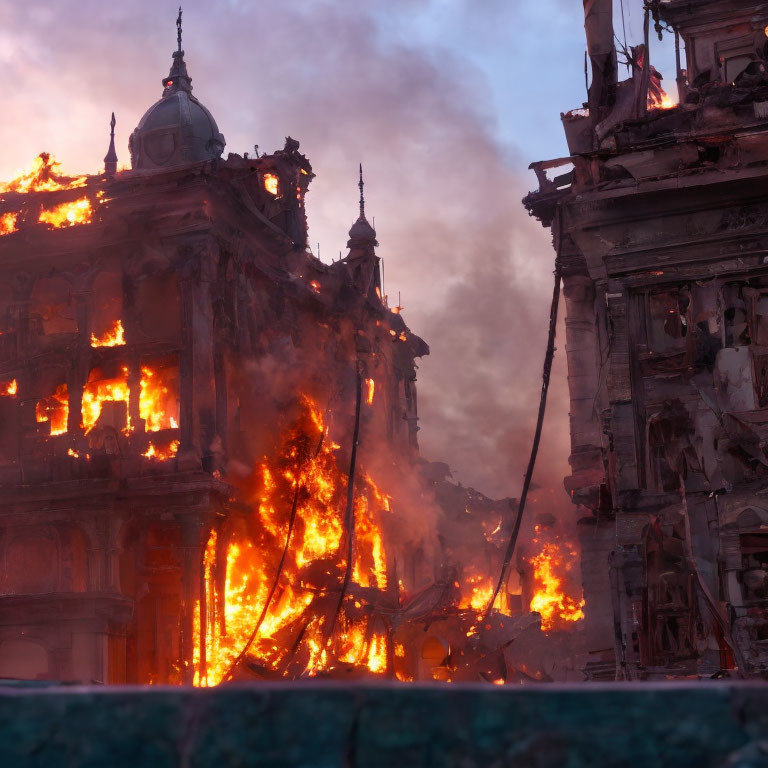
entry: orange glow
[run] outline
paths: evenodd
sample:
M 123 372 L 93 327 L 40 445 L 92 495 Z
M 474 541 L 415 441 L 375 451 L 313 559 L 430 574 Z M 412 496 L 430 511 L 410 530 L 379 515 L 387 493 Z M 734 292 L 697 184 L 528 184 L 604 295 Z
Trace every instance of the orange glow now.
M 267 192 L 273 196 L 277 196 L 279 191 L 279 184 L 278 177 L 274 174 L 270 173 L 266 173 L 264 176 L 264 187 Z
M 178 388 L 177 382 L 178 368 L 167 368 L 153 369 L 148 366 L 142 366 L 141 372 L 139 406 L 141 419 L 145 420 L 145 429 L 149 432 L 155 432 L 163 429 L 178 428 L 179 424 L 179 406 L 177 394 Z
M 39 222 L 46 224 L 53 228 L 63 228 L 77 225 L 90 223 L 92 218 L 92 208 L 89 198 L 84 197 L 74 201 L 63 203 L 49 210 L 41 210 L 39 217 Z
M 157 447 L 152 443 L 150 442 L 147 450 L 141 455 L 147 458 L 159 461 L 164 461 L 176 456 L 180 442 L 179 440 L 174 440 L 166 447 Z
M 471 576 L 465 579 L 466 585 L 463 592 L 459 607 L 465 609 L 470 609 L 479 612 L 484 612 L 493 595 L 494 586 L 490 577 L 478 575 L 476 576 Z
M 0 183 L 0 193 L 16 192 L 21 193 L 63 190 L 77 188 L 85 186 L 88 177 L 84 175 L 80 176 L 66 176 L 60 172 L 60 163 L 56 161 L 47 153 L 41 153 L 32 163 L 29 168 L 18 172 L 14 179 L 5 183 Z
M 125 345 L 124 331 L 121 320 L 118 319 L 113 325 L 111 329 L 108 330 L 98 338 L 92 333 L 91 335 L 90 346 L 94 348 L 99 347 L 112 347 Z
M 73 448 L 69 448 L 68 451 L 68 455 L 75 458 L 79 458 L 80 454 L 75 450 Z
M 320 283 L 314 280 L 310 282 L 310 286 L 315 293 L 320 293 Z
M 17 230 L 16 224 L 18 217 L 18 213 L 14 212 L 8 212 L 6 213 L 0 214 L 0 236 L 11 234 Z
M 374 399 L 375 387 L 375 382 L 373 378 L 369 378 L 365 380 L 367 392 L 366 393 L 366 401 L 368 405 L 372 405 Z
M 121 376 L 114 378 L 89 381 L 84 388 L 82 400 L 82 426 L 87 434 L 97 423 L 101 414 L 103 402 L 126 402 L 126 421 L 121 430 L 127 433 L 131 429 L 129 411 L 130 395 L 128 383 L 128 367 L 123 367 Z
M 4 382 L 0 382 L 0 396 L 8 396 L 12 397 L 16 395 L 18 391 L 18 385 L 16 379 Z
M 362 599 L 347 599 L 329 643 L 325 635 L 325 613 L 329 602 L 323 596 L 329 586 L 340 583 L 345 569 L 343 516 L 346 494 L 346 473 L 339 467 L 335 453 L 339 447 L 329 437 L 322 412 L 310 398 L 302 397 L 300 415 L 283 436 L 273 457 L 264 457 L 255 470 L 252 519 L 239 530 L 210 532 L 202 563 L 205 576 L 205 624 L 201 629 L 201 604 L 196 603 L 194 644 L 195 684 L 206 686 L 220 683 L 251 637 L 277 575 L 277 569 L 283 550 L 287 553 L 277 586 L 264 619 L 247 653 L 250 663 L 281 676 L 314 675 L 323 670 L 350 664 L 380 675 L 387 670 L 387 637 L 373 630 L 365 616 Z M 387 560 L 378 520 L 389 510 L 390 498 L 379 490 L 371 478 L 362 472 L 356 481 L 354 503 L 356 542 L 351 588 L 374 587 L 382 591 L 387 585 Z M 289 546 L 285 547 L 294 502 L 295 520 Z M 201 644 L 204 636 L 205 667 L 202 662 Z
M 67 430 L 69 408 L 68 399 L 68 389 L 66 384 L 59 384 L 53 395 L 38 401 L 36 404 L 36 421 L 39 423 L 50 423 L 50 435 L 57 435 L 65 433 Z
M 659 88 L 660 93 L 657 95 L 650 91 L 648 95 L 648 109 L 655 110 L 653 109 L 664 110 L 671 109 L 676 107 L 679 105 L 672 100 L 670 96 L 660 87 Z
M 577 554 L 572 545 L 552 540 L 542 543 L 541 552 L 529 559 L 533 566 L 536 590 L 530 604 L 530 609 L 541 614 L 541 629 L 546 632 L 567 628 L 571 624 L 584 618 L 583 608 L 585 604 L 584 598 L 577 598 L 568 594 L 564 582 Z M 536 526 L 536 534 L 540 534 L 539 526 Z M 532 541 L 539 543 L 538 537 Z

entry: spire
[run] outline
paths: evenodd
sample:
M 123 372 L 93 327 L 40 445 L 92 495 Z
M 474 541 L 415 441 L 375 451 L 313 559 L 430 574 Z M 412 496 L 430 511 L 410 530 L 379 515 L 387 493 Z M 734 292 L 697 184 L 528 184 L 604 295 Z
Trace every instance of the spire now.
M 365 220 L 365 210 L 364 189 L 364 185 L 362 164 L 360 162 L 359 167 L 359 181 L 358 186 L 360 190 L 360 199 L 359 203 L 360 209 L 360 218 Z
M 359 208 L 359 216 L 357 220 L 353 225 L 349 233 L 350 240 L 347 247 L 354 248 L 362 247 L 366 249 L 371 245 L 376 245 L 376 232 L 367 220 L 365 214 L 364 183 L 363 176 L 362 163 L 359 166 L 359 179 L 358 186 L 360 191 Z
M 184 58 L 184 52 L 182 48 L 182 7 L 180 6 L 176 22 L 177 30 L 177 50 L 172 53 L 173 61 L 168 77 L 163 80 L 164 91 L 162 96 L 166 97 L 180 90 L 191 92 L 192 88 L 192 81 L 188 74 Z
M 114 111 L 111 117 L 110 127 L 111 126 L 110 142 L 108 152 L 104 159 L 105 167 L 105 174 L 108 176 L 114 176 L 117 170 L 117 165 L 118 159 L 115 147 L 115 129 L 116 121 Z

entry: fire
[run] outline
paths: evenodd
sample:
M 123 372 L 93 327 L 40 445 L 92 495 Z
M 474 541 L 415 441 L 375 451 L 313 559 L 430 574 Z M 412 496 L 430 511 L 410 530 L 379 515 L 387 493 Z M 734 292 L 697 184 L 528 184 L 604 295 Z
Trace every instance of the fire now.
M 131 429 L 129 412 L 130 394 L 128 382 L 128 367 L 123 367 L 121 376 L 114 378 L 89 381 L 84 388 L 82 400 L 82 425 L 86 434 L 96 425 L 101 414 L 103 402 L 126 402 L 126 422 L 122 429 L 125 433 Z
M 170 428 L 178 428 L 179 408 L 176 388 L 171 385 L 172 378 L 177 375 L 177 368 L 167 368 L 155 370 L 147 366 L 142 366 L 141 371 L 139 404 L 140 418 L 144 420 L 146 431 L 153 432 Z
M 372 405 L 374 399 L 375 387 L 375 382 L 373 378 L 369 378 L 365 380 L 366 388 L 366 401 L 368 405 Z
M 68 455 L 75 458 L 79 458 L 80 456 L 79 452 L 70 447 L 68 450 Z
M 543 542 L 541 551 L 529 560 L 533 566 L 536 590 L 530 604 L 530 610 L 540 613 L 542 630 L 546 632 L 567 628 L 568 624 L 584 619 L 583 609 L 585 602 L 583 598 L 576 598 L 568 594 L 563 583 L 566 575 L 571 569 L 573 560 L 577 554 L 570 544 L 553 541 Z M 538 525 L 535 533 L 540 534 Z M 533 541 L 538 544 L 538 537 Z
M 347 478 L 334 453 L 340 448 L 329 437 L 324 417 L 315 402 L 304 396 L 295 424 L 283 435 L 274 456 L 262 459 L 254 476 L 253 509 L 248 520 L 231 530 L 211 530 L 204 553 L 205 597 L 195 607 L 195 685 L 216 685 L 228 675 L 234 662 L 244 653 L 249 665 L 283 677 L 312 676 L 341 664 L 358 666 L 378 675 L 387 670 L 387 637 L 367 614 L 361 591 L 367 588 L 385 589 L 388 582 L 387 559 L 378 519 L 389 510 L 390 500 L 365 473 L 357 473 L 354 504 L 356 544 L 351 583 L 332 636 L 328 637 L 330 615 L 334 612 L 344 571 L 345 536 L 343 523 Z
M 17 379 L 12 380 L 3 382 L 0 382 L 0 396 L 7 396 L 12 397 L 16 395 L 18 391 Z
M 126 344 L 124 336 L 124 330 L 122 325 L 122 321 L 118 319 L 113 325 L 111 329 L 109 329 L 98 338 L 92 333 L 91 335 L 90 346 L 94 348 L 99 347 L 108 347 L 121 346 Z
M 50 423 L 50 435 L 59 435 L 65 433 L 67 429 L 69 409 L 68 394 L 68 389 L 66 384 L 59 384 L 52 395 L 36 402 L 36 421 L 39 423 Z
M 266 173 L 264 176 L 264 187 L 267 192 L 273 196 L 277 196 L 279 191 L 279 184 L 278 177 L 274 174 L 270 173 Z
M 463 609 L 470 609 L 481 613 L 485 610 L 493 595 L 494 587 L 491 577 L 477 575 L 466 579 L 467 586 L 470 588 L 468 593 L 465 592 L 458 606 Z M 456 586 L 460 586 L 457 582 Z
M 310 286 L 314 292 L 319 294 L 320 293 L 320 289 L 321 287 L 319 282 L 314 280 L 310 281 Z
M 61 228 L 90 223 L 92 218 L 92 208 L 91 203 L 88 197 L 83 197 L 74 201 L 63 203 L 49 210 L 41 210 L 38 221 L 47 224 L 53 228 Z
M 150 442 L 147 450 L 141 455 L 149 459 L 154 459 L 158 461 L 165 461 L 177 455 L 180 442 L 179 440 L 173 440 L 166 448 L 162 447 L 157 447 L 152 443 Z
M 60 163 L 52 159 L 51 155 L 47 153 L 41 153 L 33 162 L 29 168 L 18 172 L 15 178 L 9 182 L 0 183 L 0 193 L 16 192 L 20 193 L 54 191 L 77 188 L 85 186 L 88 177 L 84 175 L 80 176 L 66 176 L 60 172 Z
M 11 234 L 17 230 L 17 225 L 18 213 L 14 212 L 9 212 L 0 214 L 0 236 Z

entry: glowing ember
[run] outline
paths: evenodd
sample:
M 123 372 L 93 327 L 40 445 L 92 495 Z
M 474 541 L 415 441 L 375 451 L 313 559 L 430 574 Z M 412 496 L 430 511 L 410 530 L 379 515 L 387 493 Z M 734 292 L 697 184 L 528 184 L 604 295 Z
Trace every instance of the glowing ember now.
M 61 164 L 53 159 L 48 153 L 41 153 L 26 170 L 20 171 L 12 181 L 0 184 L 0 193 L 16 192 L 21 193 L 63 190 L 77 188 L 85 186 L 87 179 L 86 175 L 71 177 L 63 174 L 59 171 Z
M 125 433 L 130 430 L 130 417 L 128 413 L 128 408 L 130 400 L 130 393 L 128 383 L 128 367 L 122 367 L 122 376 L 114 378 L 89 381 L 84 388 L 82 400 L 82 425 L 86 434 L 96 425 L 101 414 L 103 402 L 126 402 L 126 423 L 120 427 Z
M 153 443 L 149 443 L 148 449 L 141 456 L 159 461 L 165 461 L 177 455 L 180 441 L 174 440 L 166 447 L 156 447 Z
M 147 366 L 142 366 L 141 373 L 139 406 L 140 410 L 140 416 L 145 422 L 146 431 L 153 432 L 170 428 L 178 428 L 179 414 L 179 408 L 176 383 L 178 375 L 178 368 L 164 368 L 155 370 Z
M 90 347 L 112 347 L 125 345 L 124 331 L 121 320 L 117 320 L 113 325 L 111 329 L 108 330 L 98 338 L 92 332 L 90 343 Z
M 53 228 L 61 228 L 90 223 L 92 216 L 92 208 L 89 198 L 85 197 L 71 202 L 63 203 L 49 210 L 41 210 L 39 217 L 39 222 L 46 224 Z
M 312 280 L 314 281 L 310 281 L 310 285 L 312 289 L 315 293 L 320 293 L 320 287 L 321 287 L 319 282 Z
M 16 395 L 18 391 L 18 385 L 16 379 L 4 382 L 0 382 L 0 396 L 7 396 L 12 397 Z
M 343 519 L 346 494 L 346 474 L 339 468 L 335 452 L 340 447 L 329 439 L 322 413 L 309 398 L 303 398 L 297 423 L 283 435 L 276 456 L 263 459 L 256 471 L 252 518 L 233 531 L 211 531 L 202 561 L 205 577 L 205 620 L 201 628 L 201 603 L 196 604 L 194 645 L 195 685 L 215 685 L 222 680 L 247 646 L 248 663 L 283 676 L 312 675 L 341 664 L 353 664 L 379 675 L 387 670 L 387 637 L 365 619 L 364 601 L 348 596 L 329 642 L 326 625 L 328 604 L 327 589 L 341 583 L 345 567 L 343 556 Z M 354 589 L 373 587 L 384 589 L 387 583 L 387 559 L 377 519 L 389 509 L 390 501 L 365 474 L 357 479 L 355 501 L 356 552 L 352 578 Z
M 66 432 L 69 412 L 68 389 L 66 384 L 59 384 L 53 395 L 37 402 L 36 405 L 36 421 L 39 423 L 50 423 L 50 435 L 58 435 Z
M 68 455 L 75 458 L 79 458 L 80 454 L 75 450 L 73 448 L 69 448 L 68 451 Z
M 9 212 L 0 214 L 0 236 L 7 235 L 15 232 L 17 228 L 16 225 L 18 217 L 18 213 L 14 212 Z
M 277 196 L 279 191 L 279 183 L 278 178 L 275 174 L 269 173 L 264 174 L 264 187 L 267 192 L 273 196 Z
M 374 399 L 375 387 L 375 382 L 373 378 L 369 378 L 365 380 L 366 388 L 366 401 L 368 405 L 372 405 Z
M 530 604 L 530 610 L 540 613 L 542 630 L 546 632 L 559 629 L 565 629 L 570 624 L 584 618 L 583 608 L 585 604 L 584 598 L 576 598 L 568 594 L 563 584 L 566 575 L 572 568 L 573 560 L 578 554 L 571 546 L 554 541 L 543 542 L 541 551 L 529 560 L 533 566 L 536 590 Z M 538 525 L 535 533 L 541 533 Z M 534 539 L 534 543 L 538 543 L 538 539 Z

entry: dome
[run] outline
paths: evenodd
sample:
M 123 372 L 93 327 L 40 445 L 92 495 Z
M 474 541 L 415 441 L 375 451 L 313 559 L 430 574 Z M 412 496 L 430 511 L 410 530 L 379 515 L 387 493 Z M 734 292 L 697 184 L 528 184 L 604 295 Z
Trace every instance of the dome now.
M 163 80 L 164 91 L 161 98 L 147 110 L 129 139 L 132 169 L 147 169 L 164 168 L 214 159 L 220 157 L 225 147 L 225 140 L 211 114 L 192 94 L 192 81 L 187 72 L 183 51 L 179 49 L 173 55 L 174 60 L 168 77 Z
M 376 232 L 367 220 L 364 215 L 361 215 L 352 226 L 349 232 L 350 241 L 370 242 L 376 240 Z

